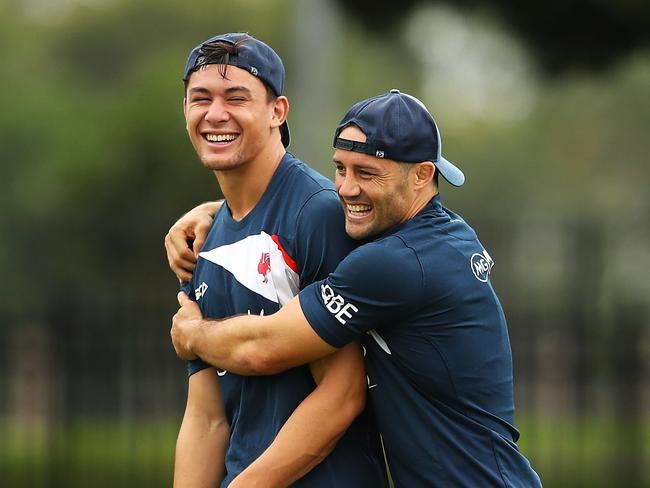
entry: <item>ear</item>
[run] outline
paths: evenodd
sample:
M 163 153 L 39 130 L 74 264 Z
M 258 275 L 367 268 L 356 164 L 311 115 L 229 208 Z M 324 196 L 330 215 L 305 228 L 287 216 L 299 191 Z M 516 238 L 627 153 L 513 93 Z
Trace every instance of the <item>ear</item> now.
M 286 96 L 278 96 L 273 103 L 273 112 L 272 127 L 278 127 L 282 125 L 286 120 L 289 112 L 289 102 Z
M 186 121 L 186 129 L 188 129 L 187 116 L 187 97 L 184 97 L 183 100 L 182 104 L 183 106 L 183 114 Z
M 414 169 L 414 181 L 416 189 L 420 189 L 425 187 L 430 184 L 437 170 L 433 162 L 427 161 L 423 161 L 425 162 L 417 163 Z

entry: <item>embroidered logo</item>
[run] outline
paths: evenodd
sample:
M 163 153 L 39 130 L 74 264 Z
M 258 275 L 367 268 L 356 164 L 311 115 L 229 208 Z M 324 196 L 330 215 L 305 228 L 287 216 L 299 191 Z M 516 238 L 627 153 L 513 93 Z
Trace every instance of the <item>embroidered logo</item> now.
M 263 283 L 268 283 L 268 277 L 267 275 L 270 271 L 271 267 L 270 258 L 270 254 L 267 252 L 262 252 L 262 253 L 257 269 L 259 274 L 261 274 L 263 278 Z

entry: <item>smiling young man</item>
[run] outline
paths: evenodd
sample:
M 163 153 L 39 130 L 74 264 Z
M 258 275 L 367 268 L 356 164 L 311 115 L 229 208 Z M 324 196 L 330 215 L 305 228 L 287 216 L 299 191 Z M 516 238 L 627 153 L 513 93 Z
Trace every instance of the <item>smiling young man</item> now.
M 290 108 L 284 91 L 284 68 L 278 55 L 267 45 L 244 33 L 217 35 L 193 49 L 188 58 L 183 79 L 185 83 L 184 113 L 189 137 L 203 165 L 214 173 L 225 198 L 224 206 L 210 206 L 211 211 L 218 210 L 207 236 L 201 238 L 201 251 L 193 274 L 182 286 L 204 316 L 216 319 L 236 314 L 267 315 L 275 312 L 306 286 L 326 276 L 355 244 L 345 234 L 341 209 L 332 183 L 284 150 L 290 141 L 286 118 Z M 350 344 L 330 356 L 268 376 L 242 376 L 225 368 L 216 370 L 194 356 L 188 356 L 190 373 L 187 406 L 177 442 L 174 481 L 175 488 L 214 487 L 255 487 L 370 488 L 386 486 L 386 477 L 380 455 L 377 431 L 365 413 L 366 378 L 359 344 Z
M 438 189 L 437 173 L 457 187 L 465 183 L 462 171 L 441 156 L 440 134 L 432 117 L 420 101 L 395 89 L 386 94 L 361 101 L 349 110 L 334 133 L 336 185 L 345 213 L 347 233 L 356 239 L 370 241 L 351 252 L 327 278 L 305 288 L 276 314 L 261 317 L 241 316 L 219 321 L 204 320 L 195 304 L 179 293 L 180 308 L 172 323 L 172 340 L 180 357 L 197 355 L 212 364 L 245 374 L 274 373 L 332 353 L 354 340 L 363 339 L 370 397 L 385 445 L 387 461 L 396 487 L 541 487 L 540 479 L 516 446 L 519 434 L 514 425 L 512 361 L 505 316 L 489 280 L 493 262 L 474 232 L 460 216 L 442 206 Z

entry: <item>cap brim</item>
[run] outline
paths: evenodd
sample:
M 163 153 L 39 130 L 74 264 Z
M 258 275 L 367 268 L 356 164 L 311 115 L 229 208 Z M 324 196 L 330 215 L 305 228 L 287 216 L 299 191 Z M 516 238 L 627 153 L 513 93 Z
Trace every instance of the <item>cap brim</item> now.
M 286 121 L 280 127 L 281 138 L 283 145 L 285 148 L 289 146 L 290 142 L 290 134 L 288 124 Z
M 457 167 L 449 161 L 442 157 L 441 156 L 439 161 L 434 163 L 436 167 L 442 176 L 451 184 L 455 186 L 461 186 L 465 181 L 465 176 L 463 172 Z

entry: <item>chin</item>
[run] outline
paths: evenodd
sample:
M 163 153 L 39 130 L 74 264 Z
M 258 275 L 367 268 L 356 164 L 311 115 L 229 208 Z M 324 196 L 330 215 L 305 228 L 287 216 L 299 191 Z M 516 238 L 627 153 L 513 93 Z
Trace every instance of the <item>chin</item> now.
M 216 160 L 207 158 L 201 160 L 204 167 L 210 170 L 217 170 L 222 171 L 232 169 L 237 167 L 237 163 L 229 160 L 226 161 L 222 160 Z
M 357 226 L 353 225 L 346 225 L 346 232 L 348 236 L 355 240 L 365 240 L 372 237 L 371 230 L 370 228 L 366 227 L 361 228 Z

